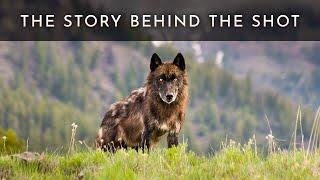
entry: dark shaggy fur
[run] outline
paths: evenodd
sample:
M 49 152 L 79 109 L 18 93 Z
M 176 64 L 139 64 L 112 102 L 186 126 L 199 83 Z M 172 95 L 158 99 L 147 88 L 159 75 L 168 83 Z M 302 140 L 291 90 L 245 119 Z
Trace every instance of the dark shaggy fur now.
M 164 62 L 163 64 L 157 54 L 153 54 L 150 65 L 150 72 L 147 78 L 147 83 L 142 87 L 134 91 L 126 98 L 112 105 L 106 113 L 100 127 L 96 140 L 97 147 L 106 150 L 114 150 L 122 147 L 123 148 L 131 147 L 133 148 L 146 147 L 148 148 L 159 141 L 161 136 L 167 133 L 168 148 L 178 144 L 178 136 L 184 121 L 185 112 L 188 96 L 188 88 L 187 75 L 185 69 L 184 57 L 179 53 L 175 58 L 173 62 Z

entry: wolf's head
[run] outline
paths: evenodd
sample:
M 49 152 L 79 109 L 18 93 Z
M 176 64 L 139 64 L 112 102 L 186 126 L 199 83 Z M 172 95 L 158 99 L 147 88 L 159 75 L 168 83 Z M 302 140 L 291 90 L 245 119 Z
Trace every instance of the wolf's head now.
M 150 69 L 151 71 L 148 79 L 148 83 L 152 86 L 153 90 L 161 99 L 164 103 L 170 104 L 176 101 L 183 89 L 186 84 L 185 69 L 185 63 L 184 58 L 181 53 L 178 53 L 176 57 L 174 58 L 173 62 L 162 62 L 158 55 L 154 53 L 151 58 Z

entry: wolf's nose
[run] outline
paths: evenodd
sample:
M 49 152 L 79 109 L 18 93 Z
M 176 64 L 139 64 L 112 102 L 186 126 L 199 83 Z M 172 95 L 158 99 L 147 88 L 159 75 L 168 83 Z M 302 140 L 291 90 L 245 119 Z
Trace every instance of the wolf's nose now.
M 169 94 L 167 96 L 166 94 L 166 98 L 169 102 L 170 101 L 173 99 L 173 95 Z

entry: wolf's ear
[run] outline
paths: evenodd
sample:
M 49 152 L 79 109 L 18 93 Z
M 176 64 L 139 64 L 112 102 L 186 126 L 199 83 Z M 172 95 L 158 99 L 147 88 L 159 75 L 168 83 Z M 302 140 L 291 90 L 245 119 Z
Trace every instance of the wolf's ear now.
M 183 55 L 180 53 L 178 53 L 173 62 L 173 64 L 175 64 L 177 66 L 183 71 L 185 70 L 185 61 Z
M 158 66 L 162 64 L 162 62 L 159 56 L 155 53 L 154 53 L 151 58 L 150 69 L 152 71 L 154 71 Z

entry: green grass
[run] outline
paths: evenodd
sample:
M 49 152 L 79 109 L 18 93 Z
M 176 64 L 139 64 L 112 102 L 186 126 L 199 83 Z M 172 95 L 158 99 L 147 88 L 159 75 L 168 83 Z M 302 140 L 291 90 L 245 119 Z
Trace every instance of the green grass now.
M 253 149 L 248 146 L 228 146 L 213 155 L 207 156 L 196 155 L 194 152 L 187 152 L 185 144 L 178 147 L 169 149 L 155 149 L 147 154 L 133 150 L 119 150 L 115 154 L 102 152 L 98 150 L 94 151 L 78 152 L 71 155 L 45 155 L 45 159 L 40 161 L 26 162 L 7 156 L 0 156 L 0 179 L 4 178 L 23 179 L 74 179 L 83 174 L 84 179 L 210 179 L 214 178 L 233 179 L 284 179 L 318 179 L 320 176 L 320 152 L 315 152 L 306 157 L 306 153 L 301 151 L 296 151 L 295 156 L 293 152 L 283 151 L 276 152 L 266 156 L 258 155 Z

